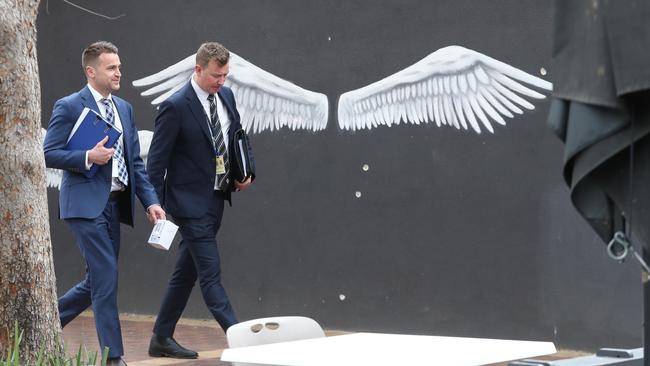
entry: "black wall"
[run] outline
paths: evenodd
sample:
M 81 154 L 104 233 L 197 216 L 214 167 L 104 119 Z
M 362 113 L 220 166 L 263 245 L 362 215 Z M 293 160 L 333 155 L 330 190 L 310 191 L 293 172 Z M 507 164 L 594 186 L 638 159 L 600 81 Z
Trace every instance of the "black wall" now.
M 214 39 L 264 69 L 308 89 L 325 93 L 331 101 L 328 129 L 318 133 L 285 129 L 253 135 L 259 177 L 251 189 L 235 195 L 234 206 L 227 209 L 219 237 L 225 284 L 240 319 L 277 315 L 304 315 L 316 318 L 325 328 L 443 335 L 550 340 L 563 347 L 592 349 L 603 346 L 639 347 L 641 340 L 641 291 L 639 269 L 635 263 L 620 265 L 605 257 L 604 247 L 570 205 L 567 190 L 561 179 L 562 146 L 545 125 L 548 101 L 535 102 L 537 109 L 489 133 L 478 134 L 430 125 L 385 127 L 351 133 L 338 130 L 335 113 L 338 96 L 401 70 L 439 48 L 458 43 L 539 76 L 550 57 L 552 18 L 550 1 L 518 0 L 470 1 L 359 0 L 353 1 L 150 1 L 77 2 L 100 13 L 123 18 L 109 20 L 86 13 L 62 1 L 43 1 L 40 9 L 38 51 L 45 127 L 55 100 L 82 88 L 85 83 L 80 64 L 80 53 L 87 44 L 103 38 L 118 45 L 123 67 L 123 87 L 117 94 L 133 103 L 139 128 L 152 130 L 156 109 L 131 86 L 131 81 L 156 72 L 195 52 L 201 42 Z M 155 314 L 175 260 L 175 252 L 158 251 L 145 245 L 151 227 L 140 213 L 135 228 L 123 227 L 120 271 L 120 311 Z M 50 219 L 60 294 L 83 277 L 84 265 L 67 226 L 57 219 L 57 190 L 49 189 Z M 184 316 L 209 318 L 197 288 Z

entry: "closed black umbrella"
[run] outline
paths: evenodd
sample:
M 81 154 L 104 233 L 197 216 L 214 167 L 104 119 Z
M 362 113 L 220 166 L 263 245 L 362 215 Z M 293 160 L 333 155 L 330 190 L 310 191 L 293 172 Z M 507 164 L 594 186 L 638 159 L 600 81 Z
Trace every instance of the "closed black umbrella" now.
M 623 233 L 631 243 L 642 250 L 642 257 L 650 264 L 650 22 L 650 0 L 556 0 L 553 58 L 550 76 L 554 83 L 553 99 L 549 113 L 549 125 L 565 144 L 564 165 L 563 172 L 565 180 L 570 189 L 573 204 L 605 243 L 609 243 L 617 232 Z M 650 320 L 650 285 L 646 272 L 644 277 L 644 319 Z M 650 326 L 644 330 L 645 365 L 650 365 Z

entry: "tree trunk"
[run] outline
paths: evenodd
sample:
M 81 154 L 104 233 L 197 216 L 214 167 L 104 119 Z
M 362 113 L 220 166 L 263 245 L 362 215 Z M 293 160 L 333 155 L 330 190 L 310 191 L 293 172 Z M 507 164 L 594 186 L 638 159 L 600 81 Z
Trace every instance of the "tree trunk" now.
M 55 277 L 49 229 L 44 158 L 41 142 L 40 89 L 36 49 L 36 22 L 39 0 L 0 0 L 0 351 L 5 356 L 8 345 L 8 331 L 12 331 L 15 321 L 24 332 L 21 348 L 21 359 L 32 365 L 40 348 L 48 352 L 57 351 L 56 342 L 60 329 L 56 297 Z

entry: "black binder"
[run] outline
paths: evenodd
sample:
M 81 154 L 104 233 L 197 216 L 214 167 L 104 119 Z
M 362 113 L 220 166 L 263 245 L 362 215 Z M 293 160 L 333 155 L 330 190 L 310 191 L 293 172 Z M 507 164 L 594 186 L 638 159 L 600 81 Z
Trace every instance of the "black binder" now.
M 232 162 L 233 162 L 231 169 L 232 177 L 238 181 L 243 182 L 250 177 L 253 181 L 255 178 L 255 165 L 249 138 L 245 131 L 242 129 L 238 129 L 234 135 L 234 141 Z

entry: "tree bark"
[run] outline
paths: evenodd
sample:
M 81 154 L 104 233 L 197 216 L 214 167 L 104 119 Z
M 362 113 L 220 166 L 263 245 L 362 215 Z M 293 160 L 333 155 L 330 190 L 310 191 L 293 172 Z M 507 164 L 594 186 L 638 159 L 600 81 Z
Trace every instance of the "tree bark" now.
M 60 331 L 56 295 L 55 278 L 49 229 L 44 158 L 41 142 L 41 127 L 40 88 L 36 49 L 36 22 L 39 0 L 0 0 L 0 351 L 4 356 L 9 345 L 8 336 L 16 321 L 24 333 L 21 348 L 21 359 L 27 364 L 33 364 L 40 347 L 49 352 L 58 352 L 56 341 Z

